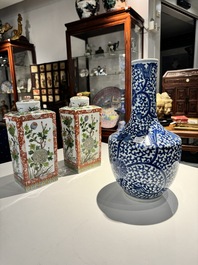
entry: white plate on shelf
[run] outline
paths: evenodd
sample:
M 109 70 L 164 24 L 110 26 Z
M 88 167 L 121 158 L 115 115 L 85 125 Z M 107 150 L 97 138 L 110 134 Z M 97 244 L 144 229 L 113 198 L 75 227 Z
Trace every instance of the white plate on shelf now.
M 106 87 L 101 90 L 94 96 L 92 104 L 95 105 L 102 107 L 102 115 L 101 122 L 102 128 L 114 128 L 118 122 L 119 116 L 119 115 L 114 111 L 120 107 L 121 92 L 119 88 L 117 87 L 109 86 L 111 87 Z
M 109 108 L 113 107 L 116 109 L 120 104 L 121 93 L 119 88 L 117 87 L 115 87 L 111 86 L 113 87 L 108 87 L 104 88 L 97 93 L 94 97 L 92 103 L 94 105 L 101 106 L 99 107 L 105 108 Z

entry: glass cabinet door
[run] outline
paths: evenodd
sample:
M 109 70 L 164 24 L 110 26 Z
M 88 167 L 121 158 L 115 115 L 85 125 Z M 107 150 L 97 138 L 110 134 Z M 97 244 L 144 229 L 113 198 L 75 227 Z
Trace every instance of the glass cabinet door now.
M 124 94 L 125 86 L 125 56 L 124 35 L 124 31 L 119 31 L 119 32 L 103 35 L 99 37 L 93 37 L 88 39 L 82 50 L 83 55 L 76 56 L 74 51 L 75 67 L 75 81 L 76 81 L 74 89 L 76 93 L 86 91 L 91 91 L 90 95 L 91 103 L 95 104 L 99 103 L 96 99 L 97 95 L 103 95 L 102 91 L 106 91 L 110 86 L 112 89 L 112 93 L 115 89 L 115 91 L 120 90 L 120 95 Z M 141 31 L 137 25 L 136 30 L 132 28 L 131 49 L 132 60 L 142 58 L 141 37 Z M 105 106 L 106 102 L 100 102 L 101 104 Z
M 24 99 L 25 96 L 28 96 L 32 98 L 32 89 L 30 71 L 30 66 L 32 63 L 36 63 L 36 57 L 35 52 L 34 45 L 26 41 L 26 42 L 15 41 L 9 40 L 4 41 L 0 42 L 0 120 L 2 120 L 4 115 L 2 109 L 4 104 L 9 111 L 14 109 L 16 101 Z
M 16 80 L 16 84 L 18 96 L 18 100 L 22 100 L 25 96 L 30 96 L 32 99 L 33 97 L 31 81 L 30 65 L 33 63 L 32 59 L 32 55 L 31 51 L 27 50 L 18 51 L 14 46 L 13 50 L 14 60 L 14 65 Z
M 0 55 L 0 121 L 3 121 L 4 114 L 8 112 L 11 108 L 11 103 L 13 99 L 12 96 L 13 93 L 11 92 L 13 91 L 12 86 L 10 75 L 9 65 L 8 60 L 8 56 L 6 52 Z

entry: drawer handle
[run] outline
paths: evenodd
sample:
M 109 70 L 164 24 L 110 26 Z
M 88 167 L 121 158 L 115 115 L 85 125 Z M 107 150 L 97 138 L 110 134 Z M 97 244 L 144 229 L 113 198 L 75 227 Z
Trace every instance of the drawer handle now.
M 189 82 L 191 80 L 188 78 L 187 77 L 186 82 Z

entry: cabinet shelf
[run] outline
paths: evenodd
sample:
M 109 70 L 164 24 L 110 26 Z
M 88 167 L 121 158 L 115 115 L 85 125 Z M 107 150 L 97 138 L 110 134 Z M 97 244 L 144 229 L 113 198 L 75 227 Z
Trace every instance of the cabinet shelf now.
M 118 58 L 120 55 L 125 56 L 125 54 L 124 50 L 117 50 L 113 53 L 106 52 L 99 54 L 83 55 L 77 57 L 80 58 L 85 58 L 89 60 L 94 60 L 94 59 L 98 60 L 102 59 L 100 60 L 104 60 L 104 58 L 107 59 L 111 59 Z M 74 57 L 73 59 L 75 59 Z
M 106 75 L 100 74 L 102 75 L 98 74 L 100 75 L 90 75 L 90 78 L 108 78 L 108 76 L 116 76 L 119 80 L 119 75 L 123 74 L 121 73 L 107 73 Z

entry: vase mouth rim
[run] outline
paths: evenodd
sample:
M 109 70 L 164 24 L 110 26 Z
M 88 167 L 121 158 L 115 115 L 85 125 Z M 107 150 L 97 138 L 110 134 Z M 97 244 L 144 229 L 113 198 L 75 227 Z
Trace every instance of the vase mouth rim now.
M 156 58 L 145 58 L 141 59 L 138 59 L 132 60 L 132 64 L 139 63 L 145 63 L 150 62 L 148 63 L 154 62 L 158 62 L 158 59 Z

